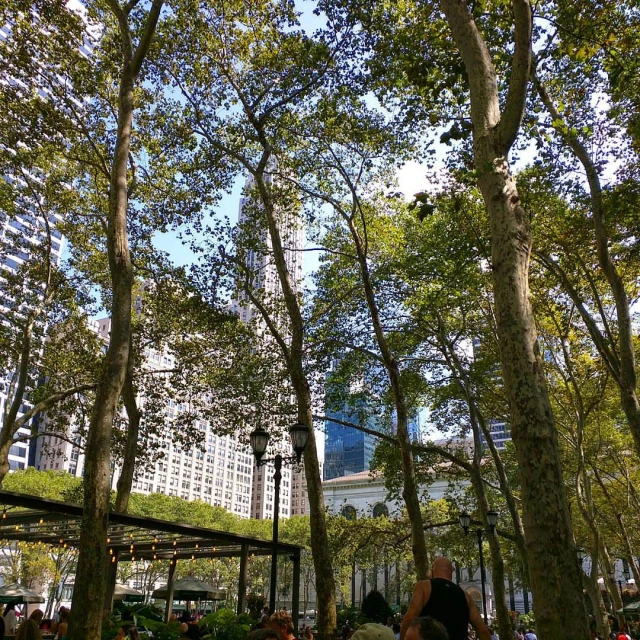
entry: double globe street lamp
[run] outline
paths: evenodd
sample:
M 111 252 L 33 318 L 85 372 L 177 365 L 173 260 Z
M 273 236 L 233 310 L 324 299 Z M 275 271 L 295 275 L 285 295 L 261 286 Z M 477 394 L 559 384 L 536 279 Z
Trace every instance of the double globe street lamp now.
M 628 630 L 628 623 L 625 608 L 624 597 L 623 584 L 622 580 L 618 579 L 617 582 L 619 590 L 623 616 L 626 626 Z M 630 573 L 629 569 L 625 564 L 622 574 L 624 578 L 626 587 L 630 579 Z M 615 585 L 616 579 L 616 574 L 613 567 L 609 573 L 609 577 L 611 584 Z
M 482 602 L 483 608 L 483 615 L 485 624 L 488 624 L 488 619 L 486 595 L 486 580 L 483 551 L 482 542 L 484 533 L 494 534 L 498 518 L 498 513 L 494 511 L 490 511 L 486 513 L 486 518 L 489 529 L 485 530 L 479 527 L 475 531 L 477 537 L 479 554 L 481 577 Z M 468 534 L 472 520 L 471 516 L 467 513 L 462 513 L 459 517 L 460 524 L 465 533 Z
M 294 452 L 294 456 L 283 456 L 279 453 L 273 458 L 265 459 L 264 457 L 270 438 L 269 433 L 261 427 L 256 428 L 249 436 L 251 447 L 258 467 L 271 462 L 274 464 L 274 507 L 273 516 L 272 555 L 269 608 L 271 613 L 275 612 L 276 600 L 277 566 L 278 552 L 278 531 L 281 471 L 282 463 L 300 463 L 309 438 L 309 429 L 305 424 L 298 423 L 289 428 L 289 432 Z

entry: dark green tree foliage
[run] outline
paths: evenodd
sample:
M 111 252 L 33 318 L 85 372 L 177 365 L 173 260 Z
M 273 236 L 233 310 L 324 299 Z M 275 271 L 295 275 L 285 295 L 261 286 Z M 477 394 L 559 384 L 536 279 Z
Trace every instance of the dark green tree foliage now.
M 393 613 L 389 605 L 382 594 L 378 591 L 372 589 L 365 597 L 362 602 L 361 609 L 364 616 L 368 619 L 375 622 L 384 624 Z

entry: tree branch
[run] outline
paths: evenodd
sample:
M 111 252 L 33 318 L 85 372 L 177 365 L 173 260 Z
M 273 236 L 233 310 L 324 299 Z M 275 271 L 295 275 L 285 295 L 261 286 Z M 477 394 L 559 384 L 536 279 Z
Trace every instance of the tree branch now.
M 149 50 L 161 11 L 163 4 L 163 0 L 154 0 L 148 15 L 140 41 L 131 61 L 131 68 L 134 78 L 138 76 L 143 62 Z
M 86 383 L 53 394 L 49 396 L 35 405 L 22 416 L 13 422 L 14 433 L 25 424 L 34 416 L 38 413 L 45 411 L 52 406 L 75 394 L 94 389 L 97 387 L 97 383 Z
M 513 0 L 513 5 L 515 24 L 515 49 L 511 66 L 511 77 L 505 105 L 498 129 L 498 133 L 504 148 L 508 152 L 512 146 L 518 134 L 524 113 L 532 58 L 532 12 L 529 0 Z

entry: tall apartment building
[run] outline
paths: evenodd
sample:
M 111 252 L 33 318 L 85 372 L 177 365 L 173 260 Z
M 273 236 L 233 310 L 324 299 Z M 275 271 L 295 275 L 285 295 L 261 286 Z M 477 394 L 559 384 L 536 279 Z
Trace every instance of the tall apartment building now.
M 3 216 L 0 220 L 0 237 L 11 245 L 12 237 L 16 238 L 27 239 L 31 242 L 41 242 L 43 235 L 43 229 L 39 228 L 38 220 L 32 215 L 26 205 L 18 209 L 17 213 L 11 217 Z M 10 449 L 8 458 L 11 470 L 25 469 L 32 455 L 30 440 L 14 443 Z M 0 271 L 15 271 L 28 257 L 28 246 L 16 244 L 15 252 L 10 252 L 0 255 Z M 4 412 L 6 404 L 12 402 L 11 392 L 12 381 L 17 374 L 15 370 L 0 371 L 0 415 Z M 63 242 L 61 234 L 56 228 L 52 229 L 51 257 L 53 263 L 60 264 L 63 248 Z M 25 398 L 18 413 L 19 417 L 31 409 L 33 405 Z M 30 435 L 32 424 L 28 423 L 17 432 L 17 437 Z M 11 304 L 2 290 L 2 279 L 0 275 L 0 294 L 3 300 L 0 304 L 5 305 Z M 54 225 L 61 220 L 52 215 L 51 223 Z M 42 326 L 42 331 L 46 330 L 46 326 Z M 5 176 L 6 181 L 12 179 Z
M 14 203 L 15 207 L 11 212 L 0 209 L 0 237 L 5 249 L 0 255 L 0 308 L 8 309 L 11 303 L 3 283 L 2 273 L 6 271 L 14 271 L 30 257 L 30 247 L 41 244 L 47 238 L 45 221 L 33 198 L 37 197 L 26 187 L 25 176 L 35 185 L 43 178 L 41 173 L 31 168 L 23 168 L 20 172 L 1 175 L 0 179 L 16 187 L 18 196 Z M 34 444 L 28 441 L 17 442 L 11 447 L 8 458 L 11 470 L 23 469 L 34 460 Z M 63 238 L 58 228 L 61 218 L 56 212 L 47 212 L 51 238 L 50 261 L 58 267 L 60 263 L 63 251 Z M 0 415 L 12 400 L 9 396 L 12 380 L 16 374 L 14 370 L 0 371 Z M 27 96 L 34 86 L 27 86 L 17 78 L 5 73 L 1 82 L 23 91 Z M 78 0 L 67 0 L 66 9 L 86 19 L 86 10 Z M 0 41 L 11 41 L 12 33 L 12 25 L 10 20 L 0 24 Z M 83 56 L 91 56 L 91 43 L 87 40 L 79 47 Z M 20 406 L 19 417 L 32 408 L 32 404 L 26 399 Z M 17 437 L 29 435 L 31 431 L 31 424 L 27 424 L 18 431 Z M 46 98 L 50 94 L 41 82 L 37 87 L 40 96 Z M 47 328 L 44 320 L 37 329 L 44 334 Z M 35 5 L 31 7 L 32 20 L 36 18 L 37 11 Z M 41 71 L 46 72 L 45 65 L 41 63 Z M 14 246 L 8 252 L 5 248 Z M 78 103 L 80 110 L 82 105 Z
M 164 434 L 160 434 L 155 438 L 159 453 L 158 457 L 138 470 L 132 488 L 135 492 L 144 494 L 159 493 L 191 500 L 201 500 L 214 506 L 219 506 L 241 517 L 250 518 L 250 504 L 253 469 L 253 456 L 246 446 L 240 446 L 237 439 L 231 435 L 220 436 L 215 433 L 208 422 L 199 420 L 197 427 L 202 433 L 203 445 L 187 449 L 172 440 L 169 425 Z M 34 466 L 39 470 L 54 469 L 65 470 L 77 476 L 82 476 L 84 471 L 84 457 L 80 448 L 73 441 L 77 438 L 72 417 L 69 431 L 65 440 L 52 436 L 39 437 Z M 145 368 L 152 370 L 166 369 L 173 365 L 173 357 L 167 350 L 159 351 L 148 349 L 145 355 Z M 111 322 L 109 317 L 92 322 L 92 327 L 106 343 L 109 339 Z M 169 399 L 166 408 L 167 417 L 172 418 L 185 408 Z M 118 466 L 114 465 L 111 484 L 115 489 L 119 472 Z M 138 400 L 144 406 L 144 396 Z
M 4 287 L 2 273 L 14 272 L 31 257 L 29 248 L 45 241 L 45 224 L 34 212 L 34 203 L 22 197 L 16 204 L 16 211 L 10 215 L 0 211 L 0 239 L 4 248 L 0 255 L 0 307 L 5 311 L 12 309 L 14 301 Z M 26 440 L 12 445 L 8 457 L 11 470 L 25 469 L 31 456 L 30 451 L 30 441 Z M 59 216 L 51 213 L 48 222 L 51 226 L 51 262 L 56 265 L 60 264 L 63 248 L 63 238 L 56 226 L 61 220 Z M 15 370 L 0 371 L 0 416 L 4 411 L 6 405 L 12 403 L 12 382 L 17 375 Z M 19 187 L 25 183 L 18 176 L 3 176 L 4 182 L 13 183 Z M 31 409 L 33 405 L 25 398 L 18 414 L 18 418 Z M 28 436 L 31 432 L 31 425 L 27 424 L 19 430 L 17 436 Z M 45 332 L 46 322 L 40 322 L 39 330 Z

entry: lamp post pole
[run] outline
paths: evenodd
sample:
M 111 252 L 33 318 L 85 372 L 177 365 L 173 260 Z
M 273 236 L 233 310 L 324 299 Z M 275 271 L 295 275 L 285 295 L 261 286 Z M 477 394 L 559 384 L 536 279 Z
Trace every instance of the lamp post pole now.
M 489 529 L 485 530 L 481 528 L 475 530 L 478 544 L 481 578 L 481 587 L 482 595 L 483 615 L 485 624 L 488 624 L 488 617 L 486 591 L 486 578 L 484 560 L 483 547 L 482 542 L 484 533 L 494 534 L 498 517 L 498 513 L 494 511 L 489 511 L 486 515 L 487 524 L 489 525 Z M 471 523 L 471 516 L 467 513 L 462 513 L 459 517 L 460 524 L 466 534 L 468 534 Z
M 626 631 L 628 632 L 629 630 L 628 622 L 626 614 L 625 607 L 623 591 L 622 580 L 619 579 L 618 582 L 623 613 L 625 624 Z M 625 579 L 625 587 L 628 582 L 630 578 L 630 573 L 628 568 L 625 564 L 623 571 L 623 576 Z
M 270 435 L 261 427 L 256 428 L 249 436 L 250 443 L 255 457 L 258 468 L 268 462 L 274 462 L 274 502 L 273 515 L 272 554 L 269 607 L 271 614 L 275 612 L 277 591 L 277 575 L 279 524 L 280 488 L 282 475 L 281 471 L 283 463 L 300 463 L 309 435 L 309 428 L 305 425 L 298 423 L 289 428 L 293 449 L 296 455 L 285 457 L 278 453 L 273 459 L 264 459 L 263 456 L 266 451 Z
M 273 545 L 272 550 L 271 576 L 270 581 L 270 598 L 269 603 L 270 613 L 274 613 L 276 605 L 277 566 L 278 556 L 279 520 L 279 511 L 280 493 L 282 458 L 281 454 L 277 454 L 274 459 L 274 504 L 272 538 Z
M 481 578 L 481 587 L 483 606 L 483 615 L 485 624 L 488 624 L 487 604 L 486 597 L 486 579 L 484 562 L 482 538 L 483 538 L 483 533 L 482 529 L 477 529 L 476 532 L 478 543 Z

